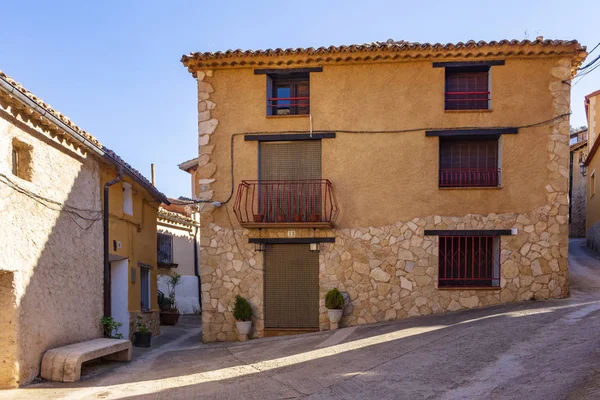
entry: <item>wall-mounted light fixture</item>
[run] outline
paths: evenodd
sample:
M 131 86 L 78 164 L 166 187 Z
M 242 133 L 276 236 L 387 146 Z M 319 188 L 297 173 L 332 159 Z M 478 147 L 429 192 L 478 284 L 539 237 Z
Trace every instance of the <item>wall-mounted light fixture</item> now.
M 586 176 L 587 172 L 587 167 L 586 169 L 585 163 L 581 162 L 579 166 L 580 166 L 580 172 L 582 176 Z
M 311 252 L 318 253 L 320 252 L 320 244 L 316 239 L 316 228 L 313 228 L 313 237 L 315 240 L 309 243 L 310 250 Z

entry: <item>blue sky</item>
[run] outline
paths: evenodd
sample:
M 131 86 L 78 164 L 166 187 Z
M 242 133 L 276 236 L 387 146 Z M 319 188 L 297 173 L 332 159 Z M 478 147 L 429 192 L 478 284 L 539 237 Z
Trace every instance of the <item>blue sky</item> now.
M 157 165 L 157 187 L 169 196 L 191 195 L 189 175 L 179 170 L 176 165 L 197 155 L 197 124 L 195 82 L 179 61 L 182 54 L 194 51 L 215 51 L 233 48 L 252 49 L 300 47 L 361 43 L 391 39 L 423 42 L 453 42 L 470 40 L 533 39 L 540 34 L 547 38 L 576 39 L 591 48 L 600 41 L 599 19 L 600 1 L 586 0 L 577 2 L 577 8 L 563 1 L 446 1 L 413 2 L 393 1 L 232 1 L 49 1 L 3 1 L 2 10 L 4 39 L 0 47 L 0 68 L 100 140 L 148 177 L 152 161 Z M 600 88 L 600 67 L 574 87 L 572 94 L 572 126 L 584 125 L 583 95 Z

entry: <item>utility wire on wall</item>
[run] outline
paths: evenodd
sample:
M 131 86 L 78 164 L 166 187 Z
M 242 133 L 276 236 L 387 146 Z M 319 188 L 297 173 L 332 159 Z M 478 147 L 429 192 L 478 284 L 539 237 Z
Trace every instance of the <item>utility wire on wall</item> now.
M 230 140 L 230 157 L 231 179 L 231 190 L 227 199 L 223 201 L 207 200 L 194 200 L 175 202 L 171 204 L 182 205 L 204 204 L 205 203 L 223 205 L 227 204 L 232 198 L 235 190 L 234 167 L 234 137 L 242 135 L 286 134 L 327 133 L 369 134 L 381 134 L 404 133 L 419 132 L 431 130 L 445 130 L 449 131 L 456 130 L 469 130 L 480 129 L 483 127 L 456 127 L 450 128 L 428 127 L 414 128 L 398 130 L 378 130 L 374 131 L 368 130 L 323 130 L 308 132 L 310 131 L 290 131 L 260 132 L 245 132 L 233 133 Z M 547 125 L 560 120 L 572 114 L 569 112 L 550 119 L 534 123 L 513 127 L 501 126 L 485 127 L 485 129 L 496 129 L 511 128 L 524 129 Z
M 50 199 L 35 193 L 19 185 L 8 177 L 8 176 L 0 172 L 0 182 L 17 192 L 30 198 L 48 209 L 59 212 L 65 212 L 70 219 L 83 230 L 88 230 L 96 222 L 102 219 L 102 210 L 94 210 L 75 207 L 52 199 Z M 86 227 L 79 223 L 78 219 L 90 222 Z

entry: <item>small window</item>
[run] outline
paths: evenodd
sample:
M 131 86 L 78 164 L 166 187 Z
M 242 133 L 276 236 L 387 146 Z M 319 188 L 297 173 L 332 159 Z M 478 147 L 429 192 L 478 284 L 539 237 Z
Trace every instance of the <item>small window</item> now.
M 500 281 L 500 238 L 492 236 L 439 236 L 439 262 L 438 287 L 442 288 L 455 287 L 499 287 Z
M 157 233 L 157 238 L 158 264 L 173 264 L 173 237 L 171 234 L 161 233 Z
M 306 115 L 310 113 L 310 100 L 309 77 L 309 73 L 289 73 L 291 74 L 271 75 L 267 77 L 267 115 Z
M 496 187 L 501 185 L 501 172 L 499 160 L 499 139 L 494 137 L 493 139 L 488 139 L 484 138 L 476 139 L 440 138 L 439 167 L 439 187 Z
M 124 213 L 129 215 L 133 215 L 133 200 L 132 185 L 128 183 L 124 182 L 123 185 L 123 211 Z
M 595 194 L 595 169 L 590 175 L 590 198 L 594 196 Z
M 12 174 L 17 177 L 28 181 L 32 181 L 32 146 L 29 145 L 14 138 L 12 145 L 11 157 L 12 167 Z
M 464 67 L 460 68 L 452 67 L 447 67 L 445 74 L 445 110 L 478 110 L 491 108 L 491 103 L 489 77 L 489 66 L 482 66 L 480 67 Z
M 140 268 L 140 282 L 141 288 L 140 286 L 141 300 L 141 310 L 146 311 L 150 309 L 150 285 L 151 279 L 150 281 L 151 268 L 142 266 Z

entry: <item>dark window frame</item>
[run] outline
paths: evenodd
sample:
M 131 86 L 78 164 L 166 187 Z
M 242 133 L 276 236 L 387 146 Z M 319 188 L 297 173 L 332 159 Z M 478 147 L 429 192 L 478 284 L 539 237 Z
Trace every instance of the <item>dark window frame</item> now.
M 151 308 L 151 275 L 152 267 L 144 265 L 140 265 L 140 305 L 141 311 L 149 311 Z
M 169 233 L 157 232 L 157 262 L 160 264 L 173 264 L 174 257 L 173 246 L 173 235 Z
M 19 176 L 19 155 L 20 157 L 19 150 L 13 146 L 12 151 L 12 174 L 15 176 Z
M 486 236 L 482 235 L 463 236 L 451 235 L 446 236 L 440 235 L 438 239 L 438 289 L 466 289 L 473 288 L 500 289 L 501 265 L 501 239 L 499 235 Z
M 277 74 L 266 75 L 268 80 L 267 89 L 267 116 L 294 115 L 310 115 L 310 75 L 307 71 L 303 73 Z M 289 95 L 286 97 L 278 97 L 278 90 L 282 88 L 289 88 Z M 305 92 L 299 87 L 303 85 L 306 85 Z M 283 98 L 287 100 L 275 100 Z
M 438 187 L 445 188 L 501 187 L 502 183 L 501 168 L 501 148 L 500 135 L 488 135 L 486 136 L 470 136 L 440 137 L 438 155 Z
M 472 111 L 491 110 L 491 70 L 490 65 L 477 65 L 473 66 L 449 66 L 445 68 L 444 95 L 444 107 L 445 111 Z

